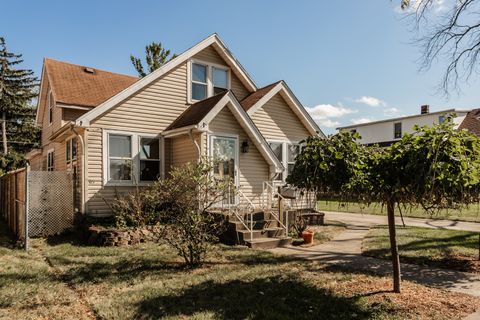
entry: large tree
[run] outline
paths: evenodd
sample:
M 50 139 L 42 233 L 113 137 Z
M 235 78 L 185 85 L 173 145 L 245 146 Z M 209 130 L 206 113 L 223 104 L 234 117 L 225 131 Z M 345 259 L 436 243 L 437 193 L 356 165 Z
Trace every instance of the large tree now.
M 2 155 L 0 159 L 0 174 L 24 164 L 23 155 L 38 144 L 39 136 L 39 132 L 34 125 L 35 110 L 31 105 L 32 100 L 37 96 L 38 81 L 32 70 L 18 68 L 23 61 L 21 54 L 16 54 L 8 51 L 4 37 L 0 37 L 0 109 L 2 128 Z
M 396 240 L 395 217 L 395 208 L 418 205 L 433 213 L 442 208 L 457 207 L 478 201 L 480 190 L 480 139 L 464 130 L 455 130 L 453 124 L 447 121 L 445 123 L 431 127 L 415 128 L 414 134 L 407 134 L 399 141 L 388 148 L 383 149 L 373 146 L 361 146 L 356 143 L 357 134 L 341 133 L 328 139 L 310 138 L 305 141 L 305 146 L 297 158 L 293 171 L 286 181 L 298 187 L 315 191 L 320 195 L 342 195 L 344 199 L 361 201 L 367 204 L 374 201 L 382 203 L 387 210 L 394 278 L 394 292 L 400 292 L 400 263 Z
M 167 62 L 173 59 L 177 56 L 176 54 L 170 55 L 170 50 L 165 49 L 160 42 L 153 42 L 145 46 L 145 61 L 147 65 L 148 71 L 147 73 L 141 59 L 131 55 L 130 58 L 133 65 L 140 77 L 145 77 L 149 73 L 153 72 Z
M 419 33 L 417 39 L 423 52 L 421 69 L 429 69 L 433 62 L 445 60 L 446 66 L 440 87 L 447 96 L 452 90 L 459 89 L 459 80 L 468 80 L 473 75 L 477 75 L 479 71 L 480 35 L 480 0 L 464 0 L 452 1 L 430 0 L 401 0 L 401 8 L 411 15 L 415 28 Z

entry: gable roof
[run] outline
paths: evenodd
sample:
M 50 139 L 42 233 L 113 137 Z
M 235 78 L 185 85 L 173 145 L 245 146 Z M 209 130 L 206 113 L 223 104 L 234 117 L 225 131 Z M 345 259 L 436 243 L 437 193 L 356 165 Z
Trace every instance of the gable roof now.
M 202 132 L 207 132 L 209 123 L 215 118 L 218 113 L 226 107 L 228 107 L 243 129 L 247 134 L 261 154 L 274 170 L 270 172 L 275 173 L 283 172 L 284 168 L 282 164 L 278 159 L 263 136 L 243 108 L 235 96 L 232 91 L 228 90 L 211 98 L 201 101 L 191 106 L 173 122 L 171 127 L 161 134 L 167 137 L 188 132 L 190 130 L 196 130 Z
M 211 111 L 224 96 L 228 94 L 228 90 L 224 92 L 216 95 L 204 100 L 195 103 L 190 106 L 172 123 L 166 128 L 166 131 L 180 128 L 197 124 Z
M 110 72 L 98 69 L 45 58 L 44 63 L 46 72 L 55 101 L 59 103 L 67 105 L 91 107 L 95 107 L 114 95 L 136 82 L 138 78 L 132 76 Z M 91 70 L 94 72 L 88 72 L 85 70 Z
M 288 86 L 285 81 L 281 80 L 279 81 L 264 87 L 246 97 L 241 103 L 243 107 L 251 117 L 256 112 L 278 93 L 281 93 L 286 102 L 302 123 L 311 135 L 319 135 L 322 137 L 326 137 L 317 124 L 305 108 L 296 97 Z
M 202 41 L 168 62 L 158 69 L 134 83 L 110 98 L 97 107 L 83 115 L 77 119 L 77 124 L 81 126 L 88 126 L 90 122 L 106 112 L 122 101 L 153 82 L 206 48 L 212 45 L 231 67 L 233 72 L 235 72 L 244 85 L 252 92 L 257 90 L 256 84 L 222 41 L 217 34 L 213 34 Z
M 474 109 L 467 113 L 467 114 L 463 120 L 458 127 L 458 129 L 465 129 L 474 134 L 478 136 L 480 136 L 480 119 L 479 121 L 480 113 L 480 109 Z
M 269 92 L 279 83 L 283 80 L 281 80 L 261 88 L 247 96 L 240 102 L 243 108 L 247 111 Z

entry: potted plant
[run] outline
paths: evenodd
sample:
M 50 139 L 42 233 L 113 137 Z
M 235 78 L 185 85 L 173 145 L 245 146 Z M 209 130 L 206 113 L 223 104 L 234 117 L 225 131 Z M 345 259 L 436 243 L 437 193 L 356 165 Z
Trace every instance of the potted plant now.
M 309 244 L 313 243 L 314 235 L 314 231 L 312 230 L 307 229 L 303 231 L 301 235 L 303 239 L 305 244 Z

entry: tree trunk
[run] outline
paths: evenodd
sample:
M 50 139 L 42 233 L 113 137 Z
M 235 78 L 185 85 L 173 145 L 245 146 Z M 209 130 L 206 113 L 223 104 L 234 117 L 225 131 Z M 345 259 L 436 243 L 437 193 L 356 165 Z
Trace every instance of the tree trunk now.
M 2 114 L 2 133 L 3 151 L 3 152 L 5 156 L 8 152 L 7 142 L 6 127 L 6 116 L 4 111 Z
M 394 207 L 395 203 L 392 199 L 387 202 L 387 206 L 388 222 L 389 232 L 391 251 L 393 270 L 394 292 L 399 293 L 401 292 L 401 283 L 400 262 L 398 253 L 398 249 L 396 239 L 396 229 L 395 222 Z

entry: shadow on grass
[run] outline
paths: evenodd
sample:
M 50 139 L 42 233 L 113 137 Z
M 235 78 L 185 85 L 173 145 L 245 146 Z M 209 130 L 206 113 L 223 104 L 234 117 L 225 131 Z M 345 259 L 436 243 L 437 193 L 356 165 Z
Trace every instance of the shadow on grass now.
M 139 303 L 135 318 L 148 319 L 156 319 L 169 316 L 190 317 L 202 313 L 215 314 L 217 318 L 228 319 L 361 319 L 370 319 L 380 309 L 366 311 L 358 298 L 347 298 L 337 296 L 328 290 L 314 287 L 295 279 L 286 279 L 279 276 L 275 276 L 248 281 L 235 280 L 224 283 L 218 283 L 210 280 L 189 288 L 176 295 L 161 295 L 144 300 Z

